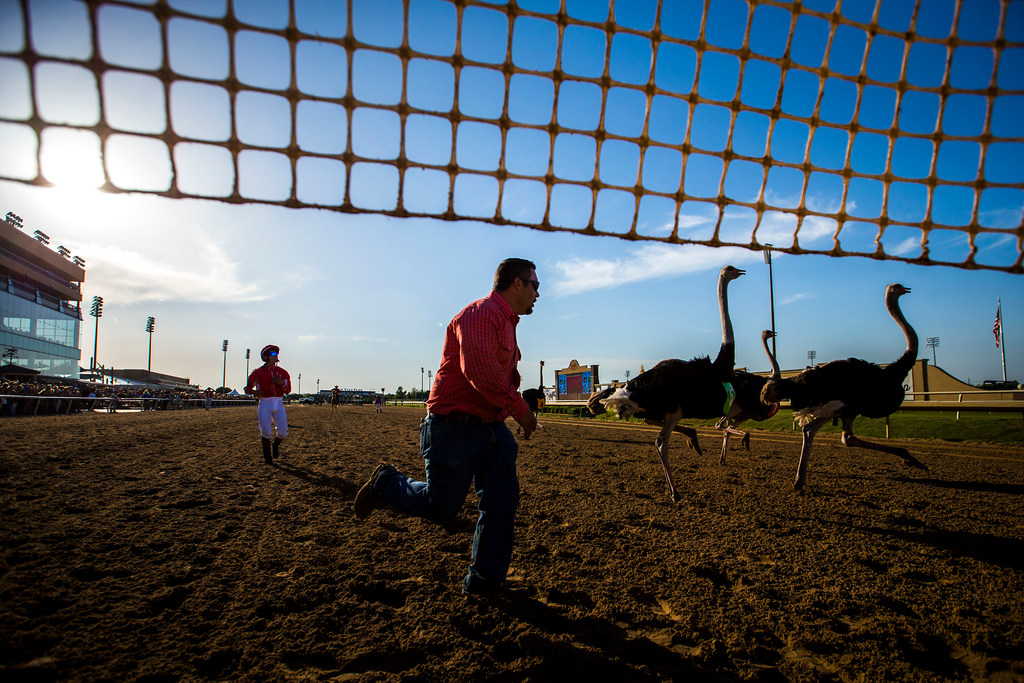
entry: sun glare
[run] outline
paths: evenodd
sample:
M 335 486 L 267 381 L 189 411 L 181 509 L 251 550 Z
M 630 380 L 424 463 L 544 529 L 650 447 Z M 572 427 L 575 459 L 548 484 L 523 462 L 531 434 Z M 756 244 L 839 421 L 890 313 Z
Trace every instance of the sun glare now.
M 41 174 L 56 186 L 64 188 L 87 189 L 96 189 L 104 184 L 99 138 L 94 133 L 63 128 L 50 127 L 42 132 L 41 166 Z

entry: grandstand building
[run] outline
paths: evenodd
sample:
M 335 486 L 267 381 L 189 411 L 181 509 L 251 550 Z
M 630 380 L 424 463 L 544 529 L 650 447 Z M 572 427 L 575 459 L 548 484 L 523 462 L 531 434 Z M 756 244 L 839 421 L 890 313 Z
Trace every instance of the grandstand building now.
M 47 376 L 77 378 L 79 374 L 81 322 L 81 284 L 85 279 L 84 262 L 60 245 L 56 251 L 49 247 L 49 237 L 37 230 L 34 237 L 22 229 L 20 218 L 8 212 L 5 222 L 0 222 L 0 351 L 3 355 L 2 365 L 16 365 Z

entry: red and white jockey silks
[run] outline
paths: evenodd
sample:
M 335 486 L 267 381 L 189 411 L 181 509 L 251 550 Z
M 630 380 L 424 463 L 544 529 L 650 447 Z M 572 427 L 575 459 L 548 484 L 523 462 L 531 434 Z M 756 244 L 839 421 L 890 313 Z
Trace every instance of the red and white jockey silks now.
M 255 369 L 249 376 L 244 392 L 250 394 L 257 390 L 262 393 L 262 398 L 282 397 L 291 392 L 290 375 L 286 370 L 275 365 L 264 365 Z M 283 384 L 279 385 L 274 382 L 274 378 L 283 380 Z

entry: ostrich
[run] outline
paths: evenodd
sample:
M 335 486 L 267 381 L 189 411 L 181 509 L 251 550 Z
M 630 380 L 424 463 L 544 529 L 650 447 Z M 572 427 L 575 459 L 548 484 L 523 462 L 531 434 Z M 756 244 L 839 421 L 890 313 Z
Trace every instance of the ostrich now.
M 656 440 L 656 447 L 661 460 L 672 499 L 677 502 L 680 498 L 676 489 L 668 459 L 668 441 L 672 432 L 677 431 L 685 435 L 689 445 L 698 455 L 702 455 L 695 429 L 677 425 L 682 418 L 708 419 L 722 416 L 728 409 L 729 393 L 724 385 L 729 382 L 733 372 L 735 353 L 733 330 L 728 311 L 727 284 L 746 272 L 727 264 L 720 272 L 718 280 L 718 297 L 723 336 L 719 354 L 713 363 L 706 355 L 686 361 L 675 359 L 663 360 L 647 371 L 630 380 L 624 387 L 610 387 L 588 399 L 588 409 L 596 415 L 612 409 L 621 420 L 633 415 L 662 428 Z
M 743 371 L 735 371 L 730 382 L 735 392 L 735 398 L 727 414 L 717 423 L 716 428 L 724 432 L 720 463 L 724 465 L 730 435 L 741 436 L 743 447 L 749 450 L 750 437 L 748 432 L 737 429 L 739 425 L 751 419 L 759 421 L 767 420 L 776 414 L 779 408 L 779 403 L 764 403 L 761 399 L 761 392 L 768 378 Z M 776 379 L 782 376 L 779 367 L 766 342 L 775 335 L 771 330 L 764 330 L 761 336 L 763 348 L 772 365 L 772 373 L 771 378 Z
M 523 391 L 522 396 L 526 401 L 531 411 L 535 416 L 545 407 L 546 401 L 542 387 L 538 389 L 531 388 Z M 537 429 L 539 430 L 544 429 L 542 425 L 538 424 Z M 521 427 L 517 426 L 517 434 L 521 432 Z
M 852 426 L 857 415 L 873 418 L 887 417 L 900 407 L 905 397 L 904 380 L 916 361 L 919 339 L 900 310 L 898 298 L 912 290 L 900 284 L 889 284 L 885 292 L 886 309 L 906 335 L 907 348 L 898 360 L 884 367 L 856 358 L 836 360 L 806 370 L 789 379 L 773 378 L 766 383 L 761 394 L 762 401 L 772 404 L 786 398 L 790 400 L 794 417 L 801 424 L 803 440 L 794 488 L 800 490 L 805 485 L 808 463 L 814 435 L 829 420 L 837 419 L 842 421 L 842 443 L 850 448 L 855 446 L 890 453 L 902 459 L 907 466 L 928 470 L 904 448 L 868 442 L 854 436 Z

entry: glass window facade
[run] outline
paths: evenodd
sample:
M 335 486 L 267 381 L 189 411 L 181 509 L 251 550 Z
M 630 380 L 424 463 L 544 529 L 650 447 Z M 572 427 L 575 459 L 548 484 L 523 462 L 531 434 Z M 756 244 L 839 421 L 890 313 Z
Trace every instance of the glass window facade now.
M 1 364 L 10 362 L 9 349 L 15 349 L 14 364 L 33 369 L 45 375 L 75 378 L 79 376 L 81 315 L 79 307 L 48 301 L 39 304 L 33 291 L 31 299 L 25 296 L 29 292 L 22 292 L 20 287 L 13 287 L 4 278 L 0 283 L 0 353 L 6 354 Z

